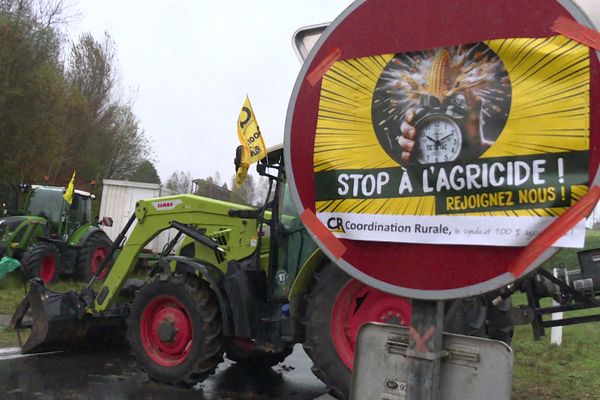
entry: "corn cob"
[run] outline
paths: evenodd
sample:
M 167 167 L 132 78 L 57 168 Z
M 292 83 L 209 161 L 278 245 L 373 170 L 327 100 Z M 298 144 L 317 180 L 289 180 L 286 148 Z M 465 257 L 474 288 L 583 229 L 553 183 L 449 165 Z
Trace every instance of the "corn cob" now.
M 441 48 L 436 51 L 431 67 L 429 75 L 429 93 L 437 97 L 442 102 L 443 102 L 449 90 L 450 70 L 450 55 L 448 50 Z

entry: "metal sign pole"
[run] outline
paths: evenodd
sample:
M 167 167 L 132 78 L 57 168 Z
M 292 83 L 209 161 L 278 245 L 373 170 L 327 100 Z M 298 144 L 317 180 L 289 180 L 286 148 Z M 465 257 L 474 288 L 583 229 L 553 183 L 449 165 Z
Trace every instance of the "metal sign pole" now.
M 410 329 L 409 345 L 407 352 L 407 371 L 408 375 L 407 400 L 440 400 L 440 376 L 442 352 L 444 314 L 444 303 L 440 301 L 427 301 L 412 299 L 412 317 Z

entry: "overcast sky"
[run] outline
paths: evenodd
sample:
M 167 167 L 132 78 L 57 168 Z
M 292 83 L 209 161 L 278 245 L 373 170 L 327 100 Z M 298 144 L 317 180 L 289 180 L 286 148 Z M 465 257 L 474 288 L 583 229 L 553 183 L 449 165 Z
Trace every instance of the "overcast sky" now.
M 218 171 L 227 182 L 234 171 L 233 160 L 237 140 L 236 121 L 245 96 L 249 95 L 268 147 L 282 142 L 287 105 L 300 65 L 291 45 L 291 36 L 299 27 L 331 21 L 350 4 L 351 0 L 254 1 L 232 0 L 211 1 L 205 0 L 101 0 L 80 0 L 77 5 L 82 16 L 69 27 L 74 38 L 81 32 L 91 32 L 99 41 L 106 30 L 116 43 L 123 95 L 134 99 L 134 108 L 154 149 L 157 169 L 163 182 L 176 170 L 191 171 L 193 178 L 204 178 Z M 595 14 L 596 22 L 600 27 L 598 15 L 600 0 L 578 0 L 581 5 Z
M 284 125 L 288 102 L 300 65 L 291 44 L 292 35 L 299 27 L 331 21 L 350 4 L 350 0 L 255 1 L 133 0 L 79 0 L 78 5 L 81 16 L 70 27 L 72 37 L 86 31 L 101 39 L 104 31 L 108 32 L 116 43 L 121 81 L 125 96 L 131 96 L 135 101 L 134 108 L 155 151 L 156 166 L 163 183 L 176 170 L 191 171 L 193 178 L 204 178 L 218 171 L 227 182 L 234 172 L 233 159 L 237 144 L 236 123 L 245 95 L 249 95 L 267 146 L 282 142 Z

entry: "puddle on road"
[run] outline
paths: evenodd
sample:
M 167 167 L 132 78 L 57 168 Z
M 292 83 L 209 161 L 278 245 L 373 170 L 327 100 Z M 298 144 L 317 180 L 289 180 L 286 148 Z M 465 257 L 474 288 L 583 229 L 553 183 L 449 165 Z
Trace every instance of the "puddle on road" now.
M 153 382 L 140 370 L 134 358 L 126 351 L 111 353 L 66 353 L 38 356 L 4 361 L 0 361 L 0 387 L 6 399 L 42 399 L 46 400 L 63 399 L 100 399 L 104 400 L 139 399 L 165 399 L 174 400 L 194 398 L 200 400 L 269 400 L 273 399 L 312 400 L 325 392 L 325 386 L 313 376 L 310 370 L 310 362 L 299 346 L 285 362 L 271 369 L 246 369 L 228 361 L 222 363 L 214 376 L 188 390 Z

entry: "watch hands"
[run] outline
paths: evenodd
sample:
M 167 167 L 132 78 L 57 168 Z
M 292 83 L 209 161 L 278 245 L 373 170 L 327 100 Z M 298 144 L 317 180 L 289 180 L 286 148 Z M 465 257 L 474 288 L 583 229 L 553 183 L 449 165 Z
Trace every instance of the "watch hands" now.
M 439 141 L 427 135 L 424 136 L 435 144 L 436 144 L 436 145 L 442 141 Z
M 444 141 L 452 136 L 453 136 L 453 134 L 449 134 L 447 135 L 438 141 L 440 141 L 440 142 Z

